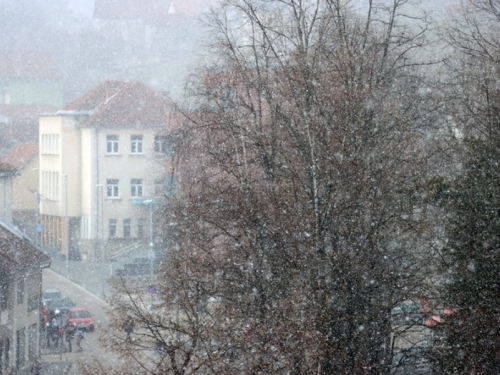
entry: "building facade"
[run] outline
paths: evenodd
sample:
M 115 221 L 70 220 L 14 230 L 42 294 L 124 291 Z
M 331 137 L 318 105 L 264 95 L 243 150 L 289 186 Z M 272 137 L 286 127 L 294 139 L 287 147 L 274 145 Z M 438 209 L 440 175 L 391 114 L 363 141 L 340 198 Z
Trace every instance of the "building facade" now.
M 106 81 L 75 100 L 56 113 L 40 116 L 40 144 L 39 175 L 41 199 L 40 204 L 40 222 L 43 227 L 40 244 L 61 249 L 61 253 L 75 259 L 89 260 L 110 258 L 130 247 L 147 245 L 152 239 L 153 212 L 165 185 L 167 149 L 164 131 L 170 100 L 166 94 L 156 92 L 140 82 Z
M 15 226 L 27 235 L 30 239 L 36 239 L 36 227 L 38 219 L 37 188 L 38 190 L 38 142 L 19 142 L 12 147 L 7 153 L 0 158 L 0 164 L 11 166 L 11 171 L 12 175 L 10 183 L 11 187 L 4 192 L 10 194 L 10 197 L 3 195 L 2 207 L 9 205 L 11 213 L 0 211 L 0 215 L 12 222 Z M 7 180 L 0 177 L 0 191 L 8 187 L 3 185 Z
M 39 339 L 40 325 L 39 312 L 41 300 L 42 269 L 50 266 L 50 258 L 36 248 L 30 240 L 14 227 L 2 218 L 0 218 L 0 365 L 0 374 L 23 373 L 28 371 L 35 358 L 39 356 Z

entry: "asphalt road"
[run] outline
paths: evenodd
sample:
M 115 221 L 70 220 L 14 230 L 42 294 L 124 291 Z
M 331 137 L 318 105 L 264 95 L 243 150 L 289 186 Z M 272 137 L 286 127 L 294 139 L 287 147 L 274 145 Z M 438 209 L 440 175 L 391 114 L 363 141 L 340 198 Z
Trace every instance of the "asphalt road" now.
M 72 366 L 67 374 L 72 374 L 79 375 L 77 363 L 80 361 L 99 361 L 105 366 L 120 364 L 123 362 L 113 353 L 108 353 L 101 346 L 98 339 L 101 327 L 106 325 L 109 319 L 104 310 L 106 303 L 103 299 L 88 291 L 81 286 L 69 280 L 50 269 L 43 269 L 43 289 L 54 288 L 59 289 L 64 296 L 69 297 L 78 306 L 86 307 L 94 316 L 96 327 L 95 332 L 88 332 L 82 343 L 83 352 L 70 352 L 66 351 L 62 348 L 59 350 L 47 350 L 44 346 L 43 337 L 42 340 L 41 359 L 42 363 L 49 363 L 53 362 L 66 363 L 71 362 Z M 73 350 L 75 349 L 76 343 L 74 339 L 73 344 Z M 49 352 L 52 354 L 43 354 Z

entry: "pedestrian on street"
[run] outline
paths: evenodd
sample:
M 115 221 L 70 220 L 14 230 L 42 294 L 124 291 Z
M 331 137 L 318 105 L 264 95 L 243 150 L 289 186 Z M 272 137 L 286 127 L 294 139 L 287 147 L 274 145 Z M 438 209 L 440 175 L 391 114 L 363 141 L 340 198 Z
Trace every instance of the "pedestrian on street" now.
M 76 336 L 76 342 L 78 349 L 78 351 L 82 351 L 81 343 L 85 337 L 85 333 L 84 331 L 77 328 L 75 332 Z
M 68 344 L 68 351 L 71 352 L 72 352 L 72 341 L 74 337 L 75 333 L 75 329 L 72 327 L 68 326 L 66 329 L 66 337 L 65 337 Z
M 131 341 L 131 333 L 133 333 L 135 324 L 133 317 L 129 316 L 127 320 L 125 321 L 124 325 L 124 329 L 126 333 L 126 341 L 129 342 Z
M 35 375 L 40 375 L 41 373 L 41 369 L 42 367 L 40 362 L 38 358 L 35 358 L 35 360 L 32 366 L 32 374 Z
M 58 329 L 57 336 L 58 337 L 57 342 L 57 347 L 62 346 L 64 347 L 64 329 L 63 327 L 59 327 Z
M 46 324 L 46 328 L 45 333 L 47 341 L 46 344 L 47 344 L 47 348 L 50 348 L 50 342 L 52 338 L 52 330 L 51 323 L 49 320 Z

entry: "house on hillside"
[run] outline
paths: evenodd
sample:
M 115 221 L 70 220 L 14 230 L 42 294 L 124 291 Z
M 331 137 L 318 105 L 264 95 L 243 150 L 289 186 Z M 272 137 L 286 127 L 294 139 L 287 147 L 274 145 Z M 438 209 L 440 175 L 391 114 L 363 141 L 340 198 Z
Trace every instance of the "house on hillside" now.
M 41 237 L 41 244 L 59 249 L 71 258 L 80 258 L 84 260 L 111 258 L 130 247 L 146 245 L 154 241 L 153 228 L 156 205 L 164 192 L 166 182 L 172 182 L 167 173 L 171 150 L 166 124 L 166 119 L 171 103 L 167 94 L 157 92 L 140 82 L 114 81 L 105 81 L 56 112 L 40 116 L 40 139 L 39 174 L 41 199 L 40 206 L 40 222 L 44 228 Z
M 28 238 L 2 218 L 0 218 L 0 373 L 23 373 L 29 371 L 31 365 L 39 353 L 39 312 L 41 297 L 42 269 L 50 266 L 50 258 L 36 248 Z
M 11 195 L 8 199 L 11 210 L 10 214 L 3 214 L 4 217 L 8 219 L 30 238 L 36 239 L 36 228 L 38 217 L 38 158 L 38 142 L 20 142 L 15 145 L 5 154 L 0 159 L 0 164 L 9 165 L 12 175 L 9 181 L 10 187 L 3 186 L 7 179 L 0 179 L 0 189 L 3 189 Z M 7 199 L 7 195 L 3 195 L 4 199 Z
M 0 143 L 7 149 L 17 142 L 38 141 L 38 114 L 58 108 L 62 105 L 63 98 L 62 85 L 64 75 L 62 71 L 52 58 L 48 52 L 32 50 L 0 50 Z

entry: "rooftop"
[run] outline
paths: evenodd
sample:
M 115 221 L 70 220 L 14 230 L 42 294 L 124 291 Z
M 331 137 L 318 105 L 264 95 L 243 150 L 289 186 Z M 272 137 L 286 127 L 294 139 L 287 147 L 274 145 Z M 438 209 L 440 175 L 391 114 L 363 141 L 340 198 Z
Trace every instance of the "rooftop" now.
M 52 58 L 48 52 L 37 50 L 0 50 L 0 77 L 19 78 L 63 78 L 63 73 L 62 71 Z
M 110 128 L 125 127 L 125 128 L 146 126 L 161 127 L 165 126 L 167 114 L 172 104 L 168 94 L 157 92 L 148 86 L 138 81 L 105 81 L 63 107 L 62 111 L 58 111 L 59 114 L 85 114 L 89 115 L 80 122 L 80 126 Z
M 4 155 L 0 159 L 0 164 L 9 164 L 12 168 L 17 169 L 24 167 L 31 159 L 37 155 L 39 146 L 38 147 L 38 143 L 32 142 L 21 142 L 16 144 Z
M 35 247 L 30 240 L 14 227 L 2 218 L 0 218 L 0 269 L 6 270 L 19 269 L 43 265 L 44 264 L 48 265 L 50 261 L 50 257 L 45 254 Z

